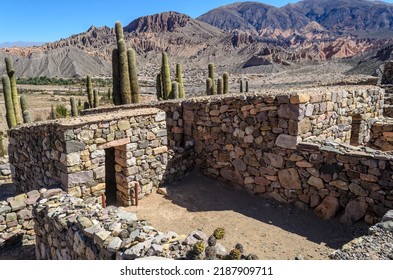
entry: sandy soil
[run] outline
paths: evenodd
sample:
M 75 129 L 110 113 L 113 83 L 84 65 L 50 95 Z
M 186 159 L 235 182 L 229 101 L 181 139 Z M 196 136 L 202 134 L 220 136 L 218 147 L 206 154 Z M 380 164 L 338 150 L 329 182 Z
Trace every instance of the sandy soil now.
M 210 179 L 195 171 L 182 181 L 167 186 L 168 195 L 164 196 L 154 193 L 140 200 L 140 205 L 135 208 L 139 219 L 144 219 L 161 231 L 173 230 L 179 234 L 187 234 L 196 229 L 199 229 L 210 235 L 216 227 L 225 227 L 227 234 L 221 243 L 228 249 L 233 248 L 236 243 L 243 243 L 246 252 L 255 254 L 261 259 L 293 259 L 297 258 L 312 259 L 327 259 L 329 254 L 354 238 L 366 233 L 368 226 L 362 222 L 350 227 L 339 224 L 338 219 L 327 221 L 320 220 L 310 211 L 304 211 L 289 205 L 281 204 L 273 200 L 261 197 L 255 197 L 243 191 L 237 190 L 227 184 Z

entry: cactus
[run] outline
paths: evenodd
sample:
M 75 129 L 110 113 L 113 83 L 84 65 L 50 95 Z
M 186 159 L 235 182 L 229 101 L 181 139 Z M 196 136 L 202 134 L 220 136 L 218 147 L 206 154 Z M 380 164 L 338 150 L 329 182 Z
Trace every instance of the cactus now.
M 203 251 L 204 253 L 205 247 L 205 246 L 203 242 L 204 241 L 199 241 L 195 243 L 193 247 L 193 251 L 196 255 L 200 255 Z
M 131 47 L 127 52 L 128 62 L 129 72 L 129 76 L 131 88 L 131 93 L 132 103 L 139 103 L 140 99 L 140 93 L 138 81 L 137 76 L 137 72 L 135 54 L 134 50 Z
M 232 249 L 229 254 L 228 257 L 229 260 L 240 260 L 241 256 L 241 252 L 237 249 Z
M 223 84 L 224 82 L 223 88 L 223 92 L 224 94 L 228 94 L 229 92 L 229 75 L 226 71 L 223 75 Z
M 213 234 L 214 237 L 218 240 L 223 238 L 225 234 L 225 229 L 220 227 L 216 229 L 215 230 Z
M 212 87 L 213 82 L 211 78 L 207 78 L 206 81 L 206 94 L 209 95 L 213 95 L 213 85 Z
M 117 49 L 114 49 L 112 53 L 112 73 L 113 85 L 112 96 L 114 105 L 121 105 L 122 101 L 120 91 L 120 83 L 119 64 L 119 54 Z
M 72 117 L 77 117 L 78 115 L 78 111 L 76 102 L 74 97 L 70 97 L 71 113 Z
M 92 86 L 91 77 L 89 76 L 87 76 L 86 82 L 87 92 L 88 98 L 89 108 L 93 108 L 94 102 L 93 90 Z
M 0 157 L 4 157 L 6 153 L 4 148 L 3 139 L 3 133 L 4 132 L 0 131 Z
M 110 101 L 112 98 L 112 93 L 110 88 L 108 88 L 107 93 L 107 97 L 106 95 L 107 101 Z
M 212 63 L 208 64 L 208 69 L 209 75 L 208 73 L 209 78 L 213 79 L 212 80 L 212 90 L 213 94 L 216 94 L 217 92 L 215 83 L 214 74 L 214 65 L 215 64 Z
M 84 110 L 91 108 L 90 107 L 89 103 L 86 101 L 84 103 Z
M 122 39 L 118 41 L 119 64 L 120 89 L 121 98 L 122 102 L 121 104 L 131 104 L 131 88 L 129 74 L 128 61 L 127 54 L 126 45 L 125 41 Z
M 163 100 L 162 82 L 161 75 L 162 74 L 157 74 L 156 81 L 156 88 L 157 100 Z
M 217 94 L 222 95 L 223 93 L 223 80 L 220 76 L 220 78 L 218 78 L 217 83 Z
M 162 62 L 161 75 L 163 87 L 163 99 L 166 100 L 169 98 L 171 91 L 172 93 L 171 82 L 170 71 L 168 59 L 168 56 L 166 52 L 163 52 L 162 55 Z
M 178 99 L 179 97 L 179 84 L 177 82 L 173 82 L 171 86 L 172 89 L 169 99 Z
M 240 93 L 243 93 L 243 80 L 240 80 Z
M 182 75 L 182 71 L 181 64 L 177 63 L 179 64 L 176 64 L 176 73 L 177 81 L 179 85 L 179 98 L 185 98 L 185 93 L 183 81 Z
M 98 92 L 95 88 L 93 92 L 94 98 L 94 103 L 93 101 L 94 108 L 98 108 L 99 106 L 99 97 Z
M 22 114 L 19 103 L 19 99 L 18 95 L 17 86 L 15 75 L 15 71 L 13 67 L 12 60 L 8 57 L 6 57 L 5 60 L 7 74 L 10 80 L 11 92 L 12 96 L 12 100 L 15 113 L 15 117 L 17 125 L 22 124 L 23 122 Z
M 16 124 L 15 111 L 13 106 L 11 88 L 9 77 L 7 75 L 3 75 L 2 80 L 3 90 L 5 103 L 6 111 L 6 116 L 8 127 L 11 128 L 15 127 L 17 123 Z
M 122 39 L 124 39 L 123 29 L 122 25 L 120 21 L 116 21 L 115 24 L 115 31 L 117 40 L 116 40 L 117 42 Z
M 51 110 L 50 114 L 49 119 L 53 120 L 56 119 L 56 115 L 54 106 L 52 103 L 51 108 Z
M 248 93 L 249 91 L 249 83 L 247 80 L 245 83 L 245 92 Z
M 24 124 L 25 123 L 31 123 L 31 118 L 29 112 L 28 106 L 27 99 L 25 95 L 22 95 L 20 98 L 20 104 L 23 115 Z

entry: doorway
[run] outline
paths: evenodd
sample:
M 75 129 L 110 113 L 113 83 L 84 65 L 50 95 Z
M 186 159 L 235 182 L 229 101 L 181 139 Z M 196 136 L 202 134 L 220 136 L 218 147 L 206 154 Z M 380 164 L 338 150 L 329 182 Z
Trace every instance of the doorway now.
M 117 202 L 117 185 L 116 180 L 115 159 L 115 150 L 114 146 L 109 148 L 105 149 L 105 180 L 106 186 L 105 190 L 106 202 L 107 205 L 115 205 Z

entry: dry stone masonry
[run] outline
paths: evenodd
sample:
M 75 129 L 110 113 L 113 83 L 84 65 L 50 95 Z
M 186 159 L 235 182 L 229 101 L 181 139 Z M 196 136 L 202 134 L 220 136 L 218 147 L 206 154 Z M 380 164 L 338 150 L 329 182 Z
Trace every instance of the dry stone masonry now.
M 310 209 L 321 218 L 328 219 L 343 211 L 342 222 L 349 223 L 362 219 L 374 223 L 393 207 L 393 166 L 392 154 L 386 147 L 391 144 L 390 121 L 383 118 L 384 90 L 373 86 L 354 86 L 350 87 L 328 87 L 282 93 L 278 92 L 201 97 L 189 99 L 88 110 L 79 119 L 24 126 L 10 131 L 10 160 L 12 164 L 14 181 L 22 191 L 55 185 L 70 193 L 79 197 L 99 196 L 103 193 L 109 193 L 109 186 L 113 185 L 117 194 L 117 202 L 124 206 L 136 204 L 135 189 L 141 198 L 164 182 L 182 178 L 194 165 L 200 167 L 203 173 L 238 186 L 251 193 L 267 195 L 282 202 L 291 203 L 303 209 Z M 116 174 L 114 182 L 110 181 L 110 174 Z M 114 149 L 114 164 L 109 149 Z

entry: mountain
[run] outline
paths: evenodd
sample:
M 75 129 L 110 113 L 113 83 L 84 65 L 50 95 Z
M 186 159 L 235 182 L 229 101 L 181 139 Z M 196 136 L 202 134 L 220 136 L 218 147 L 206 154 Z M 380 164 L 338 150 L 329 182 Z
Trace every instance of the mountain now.
M 380 1 L 358 0 L 306 0 L 293 4 L 289 4 L 282 9 L 294 9 L 305 16 L 309 19 L 317 22 L 329 30 L 333 32 L 354 35 L 365 37 L 389 37 L 393 35 L 393 4 L 387 3 Z
M 305 27 L 312 22 L 316 23 L 326 30 L 336 35 L 342 35 L 342 34 L 372 38 L 385 38 L 393 35 L 393 4 L 378 1 L 360 0 L 305 0 L 294 4 L 289 4 L 283 7 L 278 8 L 258 2 L 247 2 L 237 3 L 220 7 L 210 11 L 199 17 L 197 19 L 208 23 L 221 29 L 228 31 L 237 30 L 252 31 L 260 33 L 265 29 L 277 29 L 282 31 L 289 30 L 304 31 Z
M 353 58 L 352 63 L 369 59 L 361 55 L 365 53 L 371 54 L 382 47 L 393 44 L 393 40 L 388 35 L 393 33 L 393 5 L 382 2 L 375 2 L 364 0 L 306 0 L 279 8 L 257 2 L 245 2 L 219 7 L 195 19 L 177 12 L 168 12 L 141 17 L 132 21 L 124 27 L 124 35 L 127 45 L 135 49 L 141 75 L 151 75 L 159 70 L 161 53 L 165 51 L 169 54 L 171 63 L 181 62 L 188 69 L 205 69 L 208 62 L 215 62 L 217 69 L 241 73 L 269 73 L 281 71 L 293 65 L 329 60 Z M 0 74 L 4 73 L 4 56 L 13 56 L 18 76 L 23 77 L 45 76 L 52 77 L 76 77 L 90 75 L 110 76 L 112 51 L 116 46 L 116 42 L 114 29 L 106 26 L 100 27 L 91 26 L 87 31 L 50 43 L 39 46 L 4 48 L 0 49 Z M 381 60 L 374 59 L 376 65 Z

